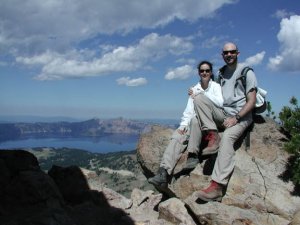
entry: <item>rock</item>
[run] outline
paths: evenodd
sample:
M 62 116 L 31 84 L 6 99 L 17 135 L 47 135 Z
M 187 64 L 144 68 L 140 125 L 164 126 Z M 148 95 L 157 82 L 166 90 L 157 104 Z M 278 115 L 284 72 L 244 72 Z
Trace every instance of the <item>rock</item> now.
M 211 202 L 204 204 L 200 204 L 196 202 L 195 197 L 191 196 L 185 200 L 185 202 L 193 213 L 195 214 L 199 224 L 217 224 L 228 225 L 237 224 L 235 225 L 242 224 L 277 225 L 288 225 L 289 221 L 279 216 L 274 214 L 264 213 L 260 213 L 254 210 L 244 209 L 238 207 L 226 205 L 222 203 L 215 202 Z
M 161 129 L 163 128 L 159 126 L 153 126 L 150 131 L 151 132 L 145 133 L 143 134 L 138 143 L 137 150 L 138 148 L 137 154 L 137 158 L 140 164 L 146 177 L 153 176 L 158 171 L 160 160 L 163 154 L 164 150 L 166 146 L 169 142 L 169 139 L 173 131 L 172 129 L 168 128 Z
M 134 189 L 131 194 L 131 198 L 133 202 L 133 207 L 128 210 L 127 211 L 129 215 L 133 218 L 136 223 L 141 224 L 164 224 L 164 221 L 158 219 L 158 213 L 155 209 L 161 201 L 162 199 L 162 194 L 154 194 L 154 192 L 149 190 L 150 191 L 142 191 L 138 189 Z
M 0 150 L 0 162 L 1 168 L 0 179 L 1 183 L 0 192 L 0 196 L 1 200 L 0 205 L 0 224 L 33 224 L 33 221 L 39 221 L 39 224 L 44 225 L 62 223 L 60 224 L 70 225 L 74 222 L 64 210 L 64 200 L 58 188 L 53 180 L 49 176 L 39 169 L 38 163 L 36 159 L 32 154 L 25 151 L 18 150 L 14 151 L 10 150 Z
M 159 206 L 159 217 L 164 219 L 174 224 L 194 225 L 196 225 L 196 224 L 190 215 L 185 207 L 183 202 L 176 198 L 172 198 L 162 202 Z
M 6 151 L 1 149 L 0 154 L 0 168 L 4 170 L 0 175 L 0 180 L 2 185 L 0 189 L 0 224 L 9 224 L 14 225 L 21 224 L 32 225 L 36 224 L 45 225 L 53 224 L 54 225 L 94 225 L 98 224 L 107 225 L 115 224 L 126 225 L 133 225 L 134 221 L 123 209 L 111 206 L 107 198 L 109 191 L 106 191 L 106 195 L 102 192 L 90 189 L 86 178 L 79 167 L 73 166 L 64 168 L 55 166 L 49 171 L 50 176 L 40 169 L 36 159 L 31 153 L 25 151 L 13 150 Z M 119 200 L 123 198 L 116 194 Z
M 294 216 L 290 225 L 299 225 L 300 223 L 300 210 L 298 211 L 294 214 Z
M 80 168 L 80 169 L 84 176 L 87 182 L 88 188 L 88 190 L 94 190 L 103 193 L 109 205 L 118 208 L 125 210 L 130 208 L 131 207 L 133 203 L 131 199 L 129 199 L 118 193 L 117 192 L 105 187 L 95 171 L 91 171 L 86 169 Z
M 138 224 L 151 225 L 173 225 L 164 219 L 159 219 L 159 214 L 157 208 L 162 199 L 162 194 L 155 194 L 153 190 L 146 191 L 142 191 L 138 189 L 133 189 L 131 197 L 133 199 L 128 199 L 120 194 L 104 186 L 97 174 L 93 171 L 91 171 L 74 166 L 65 167 L 53 166 L 48 172 L 48 174 L 41 170 L 35 157 L 30 152 L 15 150 L 0 150 L 0 169 L 2 170 L 0 174 L 0 195 L 1 199 L 0 204 L 0 224 L 7 224 L 15 225 L 20 224 L 33 225 L 37 224 L 44 225 L 95 225 L 99 224 L 104 225 L 110 225 L 114 224 L 125 225 L 134 225 Z

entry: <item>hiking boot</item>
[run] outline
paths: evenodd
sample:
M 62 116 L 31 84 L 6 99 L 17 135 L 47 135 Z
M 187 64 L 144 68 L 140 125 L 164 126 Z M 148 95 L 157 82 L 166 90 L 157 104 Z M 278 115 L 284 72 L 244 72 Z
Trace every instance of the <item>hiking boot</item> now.
M 218 152 L 219 144 L 221 139 L 219 135 L 218 136 L 218 132 L 214 131 L 209 131 L 208 135 L 204 139 L 208 141 L 208 143 L 207 147 L 202 150 L 202 154 L 203 156 L 208 155 L 214 154 Z
M 186 163 L 186 164 L 183 169 L 186 170 L 191 170 L 195 168 L 199 162 L 199 159 L 197 154 L 193 153 L 189 153 L 188 156 Z
M 204 201 L 210 202 L 208 201 L 221 201 L 223 196 L 223 185 L 220 184 L 212 180 L 209 187 L 203 190 L 201 190 L 196 193 L 196 197 Z
M 149 183 L 154 185 L 155 186 L 165 188 L 169 187 L 168 186 L 168 174 L 166 170 L 167 169 L 161 168 L 159 168 L 158 173 L 158 174 L 153 177 L 149 178 L 148 181 Z

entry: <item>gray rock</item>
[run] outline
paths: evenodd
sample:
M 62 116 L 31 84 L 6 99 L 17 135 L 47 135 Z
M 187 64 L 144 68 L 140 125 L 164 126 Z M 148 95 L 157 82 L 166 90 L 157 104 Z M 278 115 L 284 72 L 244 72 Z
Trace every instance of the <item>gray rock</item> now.
M 171 198 L 159 204 L 159 217 L 164 219 L 174 224 L 197 225 L 196 224 L 194 220 L 193 220 L 191 216 L 188 212 L 186 207 L 185 207 L 183 202 L 176 198 Z

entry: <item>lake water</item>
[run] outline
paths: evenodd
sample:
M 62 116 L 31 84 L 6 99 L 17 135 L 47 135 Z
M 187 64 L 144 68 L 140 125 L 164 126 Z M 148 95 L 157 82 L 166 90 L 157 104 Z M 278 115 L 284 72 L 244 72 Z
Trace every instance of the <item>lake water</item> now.
M 63 147 L 81 149 L 86 150 L 92 152 L 102 153 L 122 151 L 128 151 L 136 149 L 139 137 L 138 135 L 129 135 L 113 134 L 115 135 L 110 135 L 102 137 L 67 137 L 35 138 L 29 138 L 10 141 L 0 142 L 0 149 L 30 148 L 40 147 L 44 147 L 63 148 Z

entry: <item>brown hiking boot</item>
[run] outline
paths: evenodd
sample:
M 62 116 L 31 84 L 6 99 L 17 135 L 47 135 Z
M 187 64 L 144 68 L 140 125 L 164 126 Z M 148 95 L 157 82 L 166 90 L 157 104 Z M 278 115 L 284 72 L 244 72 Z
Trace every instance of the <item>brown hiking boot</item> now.
M 210 202 L 208 201 L 221 201 L 223 196 L 223 185 L 220 184 L 212 180 L 209 187 L 203 190 L 201 190 L 195 193 L 196 197 L 204 201 Z
M 221 139 L 217 131 L 209 131 L 208 135 L 205 138 L 205 140 L 208 140 L 208 144 L 207 147 L 203 149 L 202 154 L 203 156 L 217 153 L 218 152 L 219 144 Z

